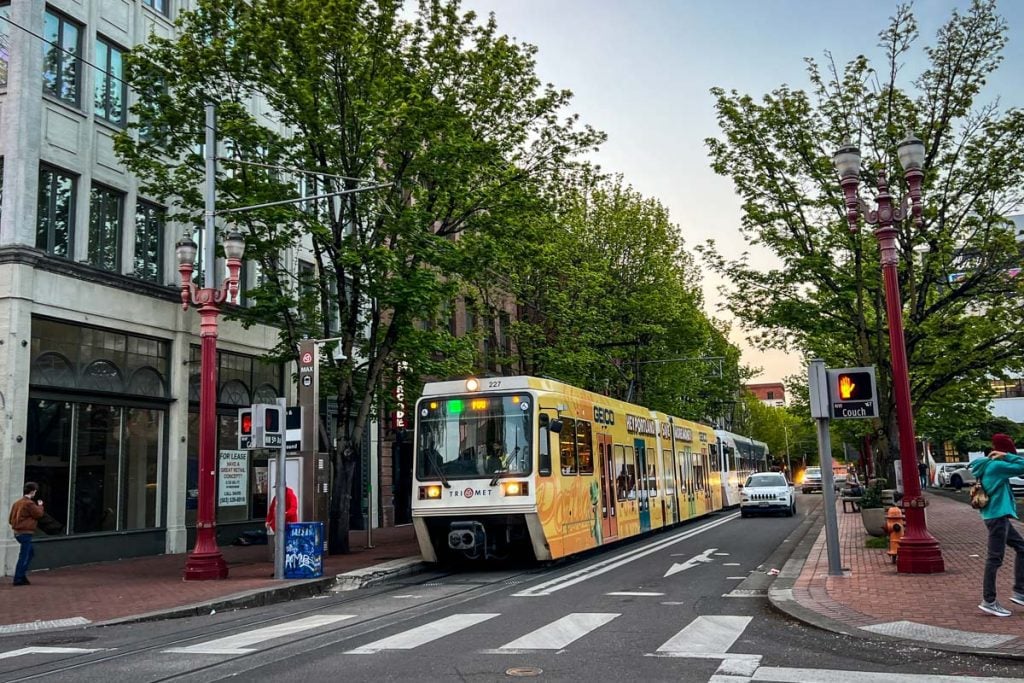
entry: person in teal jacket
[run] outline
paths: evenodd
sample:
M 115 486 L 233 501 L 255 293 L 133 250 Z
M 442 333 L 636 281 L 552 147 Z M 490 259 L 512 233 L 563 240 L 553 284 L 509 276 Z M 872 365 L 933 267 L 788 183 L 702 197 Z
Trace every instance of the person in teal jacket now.
M 1024 606 L 1024 539 L 1010 521 L 1011 517 L 1019 520 L 1013 493 L 1009 483 L 1011 477 L 1024 475 L 1024 458 L 1016 454 L 1016 447 L 1011 437 L 1005 434 L 997 434 L 992 437 L 993 451 L 985 458 L 978 458 L 971 463 L 970 468 L 990 498 L 988 504 L 979 511 L 988 530 L 988 550 L 983 583 L 983 602 L 978 606 L 981 610 L 999 617 L 1011 616 L 1012 612 L 1000 605 L 996 599 L 996 577 L 1003 560 L 1007 544 L 1016 551 L 1012 602 Z

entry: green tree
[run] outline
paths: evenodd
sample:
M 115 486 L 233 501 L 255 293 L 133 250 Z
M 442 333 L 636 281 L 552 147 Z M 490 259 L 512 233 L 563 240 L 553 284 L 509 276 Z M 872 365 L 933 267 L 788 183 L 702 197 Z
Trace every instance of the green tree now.
M 710 417 L 739 386 L 739 352 L 702 310 L 699 272 L 666 208 L 657 200 L 643 196 L 617 176 L 607 177 L 591 167 L 561 177 L 541 199 L 551 208 L 539 222 L 507 227 L 510 233 L 498 248 L 477 251 L 491 253 L 493 268 L 481 269 L 474 282 L 487 300 L 491 288 L 514 294 L 522 315 L 514 328 L 518 364 L 525 373 L 550 376 L 673 414 L 698 419 Z M 494 271 L 506 274 L 495 279 Z
M 262 284 L 249 293 L 256 305 L 233 312 L 248 324 L 260 320 L 280 327 L 278 359 L 293 359 L 300 338 L 340 336 L 344 359 L 323 372 L 324 387 L 338 399 L 339 419 L 332 451 L 333 475 L 328 536 L 332 553 L 348 551 L 348 514 L 354 469 L 366 424 L 380 407 L 381 390 L 398 362 L 408 362 L 410 385 L 421 375 L 468 370 L 473 349 L 429 324 L 457 290 L 466 261 L 462 237 L 521 220 L 530 195 L 583 150 L 593 148 L 603 137 L 563 113 L 571 94 L 540 83 L 534 69 L 534 48 L 501 36 L 494 20 L 461 13 L 458 0 L 423 0 L 412 15 L 396 0 L 200 0 L 194 11 L 180 14 L 177 40 L 154 38 L 131 55 L 129 74 L 140 103 L 134 108 L 139 136 L 122 135 L 116 147 L 131 170 L 141 178 L 145 193 L 173 204 L 177 220 L 200 226 L 202 165 L 193 148 L 203 140 L 203 102 L 217 101 L 219 133 L 229 141 L 232 158 L 275 168 L 230 163 L 218 183 L 220 208 L 295 198 L 297 185 L 314 185 L 318 193 L 353 191 L 336 199 L 248 212 L 234 216 L 245 232 L 248 258 L 261 264 Z M 297 247 L 309 255 L 316 268 L 301 274 L 282 257 Z M 358 187 L 387 183 L 386 189 L 355 193 Z
M 890 459 L 897 456 L 896 417 L 878 246 L 870 231 L 849 232 L 842 196 L 830 158 L 845 139 L 860 146 L 866 166 L 861 196 L 871 196 L 878 173 L 886 172 L 901 195 L 896 149 L 907 130 L 916 131 L 926 143 L 924 219 L 919 227 L 908 221 L 898 225 L 899 272 L 912 400 L 920 429 L 936 441 L 960 433 L 979 416 L 975 408 L 987 400 L 989 377 L 1024 366 L 1024 347 L 1018 342 L 1024 316 L 1021 300 L 1024 278 L 1007 276 L 1007 270 L 1021 265 L 1022 249 L 1004 215 L 1022 203 L 1024 182 L 1024 112 L 981 99 L 983 85 L 1000 63 L 1007 25 L 996 13 L 994 0 L 975 0 L 965 14 L 954 12 L 925 52 L 927 64 L 915 78 L 901 73 L 919 34 L 910 7 L 900 6 L 880 37 L 886 59 L 876 70 L 864 55 L 839 68 L 827 53 L 825 65 L 807 59 L 810 92 L 783 86 L 760 98 L 714 88 L 721 138 L 707 140 L 714 171 L 731 178 L 743 200 L 743 231 L 747 242 L 773 252 L 779 265 L 766 270 L 752 267 L 745 255 L 732 259 L 710 243 L 704 249 L 712 266 L 735 285 L 727 294 L 728 307 L 752 333 L 761 348 L 796 349 L 835 366 L 875 365 L 879 370 L 880 421 L 859 425 L 862 434 L 881 428 L 880 450 Z

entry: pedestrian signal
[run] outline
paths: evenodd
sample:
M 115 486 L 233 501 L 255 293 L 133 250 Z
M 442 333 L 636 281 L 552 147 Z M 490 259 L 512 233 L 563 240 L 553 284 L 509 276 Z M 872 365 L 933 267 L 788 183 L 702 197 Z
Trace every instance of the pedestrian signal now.
M 242 408 L 238 410 L 238 450 L 244 450 L 251 448 L 253 419 L 251 408 Z
M 827 370 L 831 418 L 836 419 L 871 418 L 878 417 L 877 396 L 874 367 L 833 369 Z

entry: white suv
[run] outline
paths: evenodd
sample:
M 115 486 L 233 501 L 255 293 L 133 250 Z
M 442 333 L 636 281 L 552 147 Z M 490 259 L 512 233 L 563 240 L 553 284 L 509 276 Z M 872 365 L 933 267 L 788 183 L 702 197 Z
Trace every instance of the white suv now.
M 788 483 L 783 474 L 771 472 L 763 472 L 752 474 L 741 488 L 741 497 L 740 508 L 742 517 L 747 517 L 753 514 L 768 512 L 783 512 L 788 516 L 793 516 L 796 512 L 795 491 L 794 487 Z

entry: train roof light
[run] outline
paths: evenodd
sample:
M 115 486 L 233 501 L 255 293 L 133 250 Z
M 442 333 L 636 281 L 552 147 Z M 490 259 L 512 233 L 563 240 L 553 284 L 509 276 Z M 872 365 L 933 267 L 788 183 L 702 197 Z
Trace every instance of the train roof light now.
M 465 386 L 467 391 L 474 392 L 479 390 L 480 386 L 479 381 L 475 378 L 470 378 L 466 380 Z

